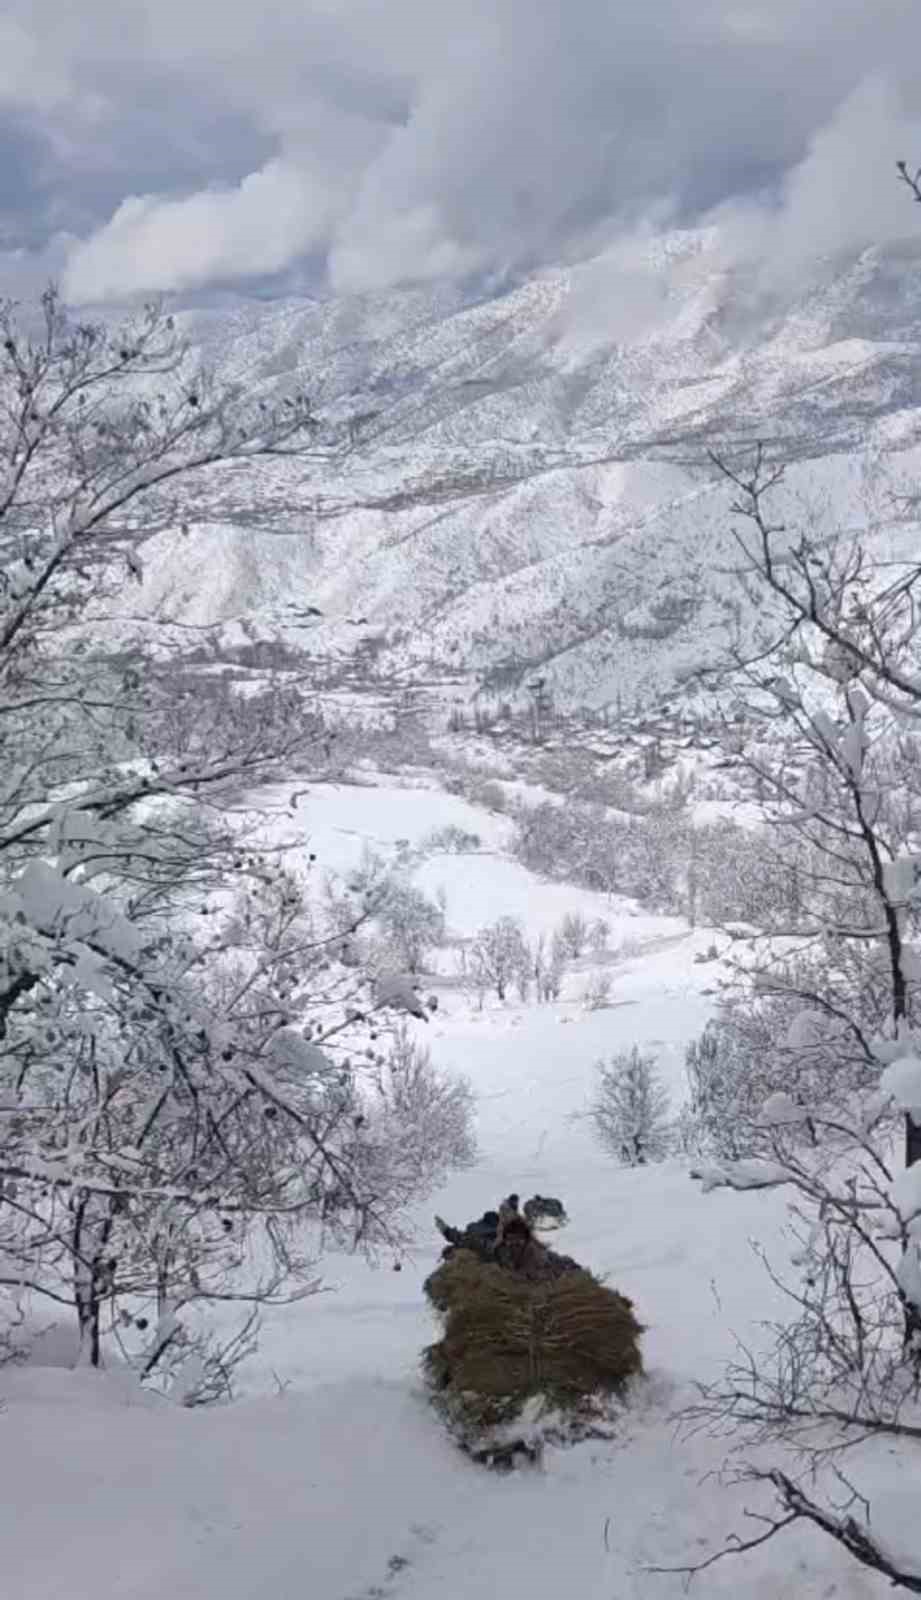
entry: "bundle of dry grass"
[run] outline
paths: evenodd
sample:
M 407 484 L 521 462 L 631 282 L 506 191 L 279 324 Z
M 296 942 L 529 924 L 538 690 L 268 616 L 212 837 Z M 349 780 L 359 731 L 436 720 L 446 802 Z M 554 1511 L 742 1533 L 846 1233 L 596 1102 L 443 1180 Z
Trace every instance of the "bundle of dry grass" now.
M 575 1413 L 600 1397 L 616 1395 L 642 1367 L 639 1341 L 642 1330 L 634 1314 L 632 1302 L 582 1269 L 535 1281 L 460 1249 L 429 1278 L 425 1289 L 444 1321 L 444 1337 L 426 1350 L 423 1360 L 436 1403 L 466 1442 L 479 1433 L 513 1422 L 537 1396 L 556 1413 Z

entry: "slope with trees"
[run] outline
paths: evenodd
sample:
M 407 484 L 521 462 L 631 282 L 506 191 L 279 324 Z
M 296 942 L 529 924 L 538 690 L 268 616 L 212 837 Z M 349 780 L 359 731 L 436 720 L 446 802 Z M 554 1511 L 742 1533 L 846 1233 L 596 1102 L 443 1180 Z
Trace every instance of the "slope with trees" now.
M 344 926 L 318 916 L 304 866 L 267 845 L 260 818 L 240 813 L 240 796 L 264 777 L 322 768 L 321 730 L 290 690 L 270 680 L 253 698 L 213 697 L 209 702 L 140 656 L 106 649 L 100 618 L 142 574 L 144 532 L 153 518 L 174 515 L 173 486 L 220 465 L 292 456 L 335 463 L 355 446 L 320 424 L 305 396 L 291 393 L 273 409 L 193 367 L 169 317 L 151 307 L 119 328 L 71 321 L 54 290 L 47 292 L 38 319 L 0 305 L 0 1296 L 7 1323 L 22 1319 L 24 1299 L 75 1309 L 84 1361 L 99 1363 L 108 1329 L 147 1378 L 165 1381 L 178 1361 L 201 1369 L 189 1393 L 218 1388 L 235 1351 L 198 1341 L 181 1313 L 223 1298 L 258 1305 L 313 1292 L 322 1237 L 400 1249 L 402 1208 L 432 1180 L 431 1148 L 466 1160 L 463 1092 L 402 1046 L 391 1067 L 371 1012 L 415 1007 L 399 989 L 376 999 L 350 955 L 349 938 L 369 914 L 359 895 Z
M 921 1433 L 917 1396 L 921 1345 L 921 1164 L 921 639 L 918 608 L 917 497 L 889 489 L 878 503 L 878 520 L 863 531 L 800 522 L 785 497 L 783 465 L 760 448 L 716 462 L 730 482 L 744 582 L 761 603 L 763 622 L 758 649 L 737 649 L 721 683 L 736 704 L 742 701 L 755 736 L 739 756 L 763 798 L 777 849 L 797 858 L 800 898 L 787 912 L 766 920 L 738 963 L 735 1008 L 698 1048 L 692 1064 L 699 1088 L 725 1088 L 727 1073 L 717 1070 L 721 1047 L 759 1019 L 763 1050 L 736 1053 L 736 1096 L 746 1098 L 741 1150 L 716 1149 L 696 1170 L 707 1187 L 786 1186 L 799 1245 L 788 1271 L 768 1267 L 791 1305 L 791 1319 L 777 1327 L 771 1361 L 744 1353 L 695 1410 L 695 1420 L 740 1431 L 744 1440 L 797 1447 L 804 1471 L 769 1463 L 746 1469 L 746 1476 L 771 1484 L 782 1509 L 752 1537 L 729 1547 L 743 1551 L 797 1522 L 808 1521 L 831 1537 L 862 1565 L 910 1592 L 921 1592 L 921 1551 L 892 1519 L 885 1496 L 861 1491 L 859 1446 L 882 1441 L 910 1474 Z M 921 199 L 918 183 L 903 166 L 902 175 Z M 756 1064 L 761 1083 L 743 1082 Z

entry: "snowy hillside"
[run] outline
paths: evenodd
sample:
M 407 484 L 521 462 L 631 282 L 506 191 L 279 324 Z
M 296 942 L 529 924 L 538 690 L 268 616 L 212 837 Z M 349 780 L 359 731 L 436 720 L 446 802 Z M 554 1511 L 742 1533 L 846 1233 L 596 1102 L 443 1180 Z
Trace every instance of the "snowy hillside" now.
M 507 824 L 436 790 L 391 787 L 321 789 L 301 801 L 291 826 L 327 867 L 349 868 L 367 843 L 383 851 L 420 844 L 435 827 L 476 828 L 482 843 L 472 855 L 431 855 L 425 867 L 427 887 L 444 886 L 451 935 L 462 939 L 499 911 L 525 914 L 531 931 L 551 926 L 567 908 L 611 923 L 611 1006 L 587 1013 L 572 987 L 551 1007 L 490 1003 L 481 1012 L 448 985 L 427 1032 L 437 1061 L 468 1072 L 478 1094 L 479 1163 L 447 1185 L 417 1217 L 417 1248 L 399 1264 L 331 1256 L 325 1264 L 332 1293 L 267 1313 L 260 1351 L 246 1369 L 242 1401 L 228 1408 L 191 1412 L 139 1392 L 116 1368 L 105 1373 L 63 1371 L 73 1352 L 52 1322 L 28 1367 L 0 1369 L 0 1426 L 10 1441 L 0 1467 L 0 1533 L 8 1593 L 27 1600 L 252 1600 L 269 1593 L 280 1600 L 485 1600 L 522 1594 L 533 1600 L 678 1600 L 685 1580 L 647 1570 L 698 1561 L 718 1549 L 758 1496 L 715 1481 L 726 1455 L 725 1439 L 677 1436 L 672 1414 L 693 1397 L 693 1383 L 715 1377 L 738 1337 L 755 1348 L 779 1302 L 751 1245 L 758 1240 L 781 1266 L 789 1256 L 782 1195 L 701 1195 L 680 1161 L 634 1171 L 618 1168 L 598 1147 L 583 1116 L 598 1056 L 637 1043 L 653 1051 L 676 1104 L 683 1097 L 683 1049 L 708 1016 L 717 966 L 693 960 L 710 937 L 618 901 L 538 881 L 502 853 Z M 542 1468 L 500 1479 L 466 1462 L 448 1441 L 420 1391 L 418 1352 L 433 1334 L 421 1287 L 437 1251 L 430 1210 L 464 1219 L 512 1188 L 563 1196 L 571 1219 L 562 1244 L 634 1298 L 644 1323 L 648 1375 L 635 1388 L 612 1440 L 549 1453 Z M 881 1591 L 818 1536 L 795 1534 L 785 1542 L 708 1569 L 695 1582 L 701 1600 L 744 1594 L 756 1600 L 868 1600 Z
M 544 273 L 493 298 L 466 303 L 458 291 L 407 292 L 322 303 L 296 301 L 185 314 L 187 332 L 207 360 L 258 394 L 306 388 L 324 416 L 362 419 L 361 446 L 336 471 L 310 463 L 264 464 L 257 472 L 226 469 L 184 492 L 189 535 L 166 526 L 148 546 L 146 580 L 131 602 L 132 612 L 217 629 L 226 643 L 249 636 L 285 636 L 318 654 L 342 654 L 370 636 L 379 641 L 381 666 L 405 671 L 429 663 L 480 675 L 507 663 L 521 676 L 540 665 L 564 699 L 585 700 L 661 693 L 702 658 L 723 623 L 719 568 L 732 561 L 724 492 L 706 461 L 706 447 L 762 437 L 797 462 L 790 485 L 823 516 L 854 508 L 855 452 L 910 449 L 921 435 L 921 277 L 903 250 L 828 263 L 823 281 L 783 300 L 724 267 L 716 234 L 673 234 L 649 247 L 641 264 L 644 302 L 605 259 Z

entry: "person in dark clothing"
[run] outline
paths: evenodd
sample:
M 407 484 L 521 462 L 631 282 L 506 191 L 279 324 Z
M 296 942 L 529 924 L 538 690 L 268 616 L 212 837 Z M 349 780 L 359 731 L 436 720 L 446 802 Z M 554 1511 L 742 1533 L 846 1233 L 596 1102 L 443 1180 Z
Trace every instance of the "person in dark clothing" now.
M 534 1281 L 552 1279 L 582 1269 L 572 1258 L 553 1253 L 535 1238 L 532 1226 L 518 1211 L 518 1196 L 512 1195 L 502 1202 L 499 1211 L 486 1211 L 478 1221 L 470 1223 L 462 1230 L 451 1227 L 436 1215 L 435 1224 L 447 1242 L 442 1254 L 442 1261 L 449 1261 L 458 1249 L 469 1251 L 483 1261 L 490 1262 Z
M 436 1215 L 435 1221 L 439 1231 L 448 1243 L 442 1253 L 442 1259 L 449 1259 L 456 1249 L 468 1249 L 483 1259 L 489 1259 L 493 1254 L 498 1236 L 500 1219 L 498 1211 L 486 1211 L 479 1220 L 470 1223 L 462 1230 L 451 1227 Z

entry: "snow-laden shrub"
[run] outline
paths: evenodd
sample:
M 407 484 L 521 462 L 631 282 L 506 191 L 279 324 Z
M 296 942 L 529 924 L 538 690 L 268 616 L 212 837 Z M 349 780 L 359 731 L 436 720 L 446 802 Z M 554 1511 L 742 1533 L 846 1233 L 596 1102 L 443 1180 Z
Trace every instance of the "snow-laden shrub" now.
M 568 912 L 562 919 L 557 930 L 564 953 L 568 958 L 577 960 L 583 955 L 589 942 L 590 928 L 587 920 L 582 912 Z
M 467 790 L 468 796 L 472 802 L 492 812 L 503 813 L 507 808 L 506 794 L 500 783 L 491 779 L 472 779 Z
M 513 985 L 521 981 L 524 985 L 529 981 L 532 964 L 532 958 L 522 925 L 515 917 L 505 916 L 480 930 L 463 954 L 463 970 L 468 983 L 481 996 L 494 990 L 498 999 L 504 1001 Z
M 433 830 L 423 840 L 423 848 L 429 851 L 462 854 L 479 850 L 483 844 L 479 834 L 467 830 L 455 824 L 449 824 L 443 827 Z
M 157 1390 L 188 1409 L 228 1402 L 234 1399 L 239 1368 L 257 1351 L 261 1321 L 258 1305 L 248 1313 L 235 1331 L 225 1336 L 217 1335 L 198 1320 L 198 1325 L 167 1307 L 157 1320 L 143 1347 L 134 1353 L 132 1362 L 142 1383 Z M 120 1320 L 119 1335 L 139 1324 L 145 1332 L 148 1326 L 146 1318 L 134 1318 L 126 1310 Z
M 735 921 L 759 925 L 795 925 L 802 908 L 801 875 L 808 863 L 792 841 L 779 840 L 764 828 L 743 828 L 729 821 L 695 827 L 690 840 L 693 853 L 691 860 L 694 893 L 693 920 L 705 926 Z
M 622 1052 L 597 1064 L 597 1084 L 590 1112 L 598 1136 L 605 1149 L 624 1165 L 637 1166 L 664 1159 L 669 1152 L 671 1141 L 670 1108 L 669 1097 L 657 1074 L 654 1057 L 643 1055 L 635 1045 L 629 1052 Z
M 789 921 L 799 913 L 801 863 L 771 842 L 765 831 L 746 830 L 728 821 L 697 826 L 684 809 L 664 801 L 649 805 L 643 813 L 619 818 L 601 806 L 569 802 L 564 806 L 547 802 L 515 808 L 516 832 L 512 847 L 523 864 L 536 873 L 599 891 L 630 896 L 656 910 L 685 915 L 698 924 L 756 920 Z
M 422 971 L 429 955 L 444 942 L 446 927 L 444 906 L 410 882 L 394 880 L 388 889 L 383 902 L 376 914 L 386 944 L 410 973 L 417 974 Z
M 147 1361 L 144 1327 L 174 1316 L 184 1325 L 216 1298 L 253 1305 L 314 1292 L 313 1224 L 330 1220 L 354 1246 L 398 1246 L 407 1233 L 400 1212 L 430 1179 L 445 1139 L 414 1154 L 432 1124 L 397 1096 L 370 1162 L 361 1141 L 379 1026 L 395 1013 L 424 1014 L 408 980 L 378 993 L 352 942 L 370 915 L 361 895 L 342 896 L 341 918 L 318 915 L 306 860 L 298 866 L 264 835 L 278 814 L 241 816 L 236 801 L 282 775 L 327 770 L 325 730 L 288 682 L 266 676 L 257 695 L 201 690 L 141 654 L 116 651 L 99 625 L 100 613 L 129 611 L 132 586 L 143 582 L 150 518 L 171 517 L 174 489 L 192 473 L 229 459 L 244 463 L 323 441 L 333 456 L 341 438 L 293 394 L 275 409 L 195 369 L 171 319 L 154 306 L 118 326 L 74 322 L 49 290 L 33 336 L 10 302 L 0 302 L 0 1008 L 0 1297 L 25 1286 L 32 1297 L 73 1310 L 84 1360 L 96 1365 L 115 1329 L 130 1360 Z
M 529 869 L 544 876 L 573 882 L 594 890 L 631 896 L 659 910 L 679 910 L 682 905 L 682 863 L 690 852 L 675 843 L 684 826 L 676 810 L 660 806 L 641 817 L 615 818 L 602 806 L 568 803 L 563 807 L 547 801 L 536 806 L 519 806 L 515 813 L 517 827 L 513 847 L 517 856 Z
M 763 1016 L 725 1007 L 719 1018 L 710 1021 L 699 1038 L 688 1043 L 685 1060 L 689 1099 L 682 1112 L 682 1143 L 697 1154 L 736 1160 L 749 1156 L 764 1148 L 768 1137 L 756 1122 L 760 1107 L 777 1086 L 780 1070 L 773 1051 L 773 1038 Z
M 553 935 L 548 946 L 545 934 L 541 933 L 535 941 L 530 953 L 531 959 L 531 974 L 533 978 L 537 1001 L 547 1003 L 558 1000 L 562 992 L 563 981 L 567 965 L 567 958 L 558 930 Z
M 353 923 L 356 900 L 361 904 L 364 916 L 361 936 L 351 942 L 354 962 L 379 972 L 383 965 L 391 969 L 395 962 L 414 976 L 423 971 L 430 954 L 444 943 L 446 932 L 446 903 L 443 889 L 432 898 L 412 882 L 411 874 L 416 857 L 407 849 L 393 862 L 366 846 L 358 865 L 351 872 L 344 886 L 337 879 L 328 879 L 325 886 L 326 905 L 333 922 L 347 934 Z
M 833 1106 L 842 1107 L 875 1088 L 879 1068 L 867 1049 L 867 1041 L 883 1031 L 887 1021 L 884 956 L 861 939 L 832 949 L 823 941 L 813 941 L 813 949 L 776 961 L 768 974 L 754 972 L 720 1007 L 699 1038 L 690 1043 L 685 1056 L 689 1098 L 684 1112 L 685 1134 L 697 1154 L 736 1161 L 771 1150 L 771 1135 L 760 1113 L 770 1096 L 783 1092 L 819 1120 Z M 803 1139 L 817 1137 L 807 1124 L 802 1131 Z
M 603 971 L 596 971 L 587 981 L 582 992 L 582 1003 L 585 1009 L 591 1011 L 603 1009 L 609 1005 L 612 987 L 612 979 L 610 973 Z
M 360 1127 L 360 1170 L 369 1175 L 377 1150 L 389 1173 L 400 1168 L 407 1198 L 422 1197 L 442 1174 L 474 1165 L 477 1155 L 475 1128 L 475 1096 L 469 1079 L 435 1066 L 429 1048 L 419 1043 L 405 1022 L 397 1025 L 385 1059 L 374 1075 L 373 1087 L 366 1099 L 367 1120 Z

